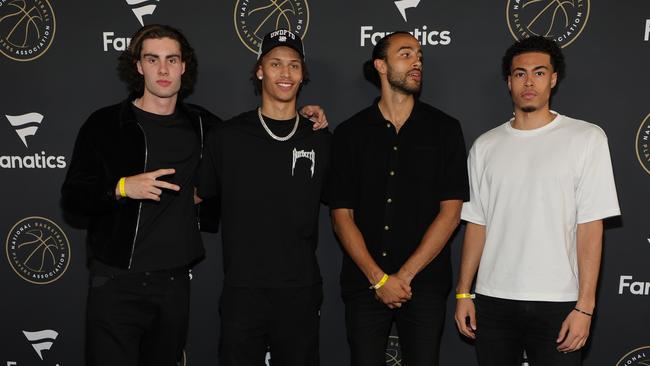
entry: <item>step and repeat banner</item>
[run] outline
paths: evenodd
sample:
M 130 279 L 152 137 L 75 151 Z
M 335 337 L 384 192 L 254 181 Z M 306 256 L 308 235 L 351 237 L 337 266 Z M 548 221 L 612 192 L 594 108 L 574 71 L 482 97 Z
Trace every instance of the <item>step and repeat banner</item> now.
M 180 28 L 190 40 L 199 57 L 199 83 L 188 101 L 205 106 L 223 119 L 256 107 L 259 101 L 249 80 L 260 38 L 275 27 L 288 27 L 303 37 L 312 82 L 301 91 L 300 104 L 320 104 L 326 109 L 331 128 L 372 102 L 379 92 L 362 77 L 362 63 L 370 57 L 374 42 L 396 29 L 409 31 L 421 42 L 424 54 L 424 85 L 421 99 L 460 119 L 468 146 L 482 133 L 511 118 L 512 108 L 506 85 L 500 76 L 501 55 L 514 40 L 538 34 L 553 38 L 564 48 L 568 73 L 553 101 L 554 111 L 598 124 L 608 135 L 623 217 L 606 222 L 604 252 L 596 312 L 584 364 L 590 366 L 650 365 L 650 23 L 650 1 L 646 0 L 473 0 L 216 0 L 112 0 L 108 1 L 0 0 L 0 176 L 1 188 L 0 231 L 4 253 L 0 262 L 0 366 L 83 366 L 85 301 L 88 277 L 83 222 L 65 216 L 59 205 L 59 192 L 78 129 L 92 111 L 126 98 L 126 87 L 117 79 L 117 55 L 129 45 L 131 35 L 144 24 L 165 23 Z M 193 270 L 191 324 L 184 365 L 216 365 L 219 330 L 218 302 L 222 281 L 221 252 L 219 235 L 204 234 L 208 257 Z M 338 276 L 342 252 L 331 231 L 327 208 L 322 208 L 318 254 L 324 278 L 325 297 L 321 313 L 321 357 L 323 365 L 349 365 Z M 453 319 L 454 300 L 450 297 L 442 349 L 442 365 L 476 365 L 473 346 L 457 333 Z M 399 334 L 393 331 L 387 343 L 386 365 L 401 365 Z M 462 226 L 451 242 L 456 276 L 463 230 Z

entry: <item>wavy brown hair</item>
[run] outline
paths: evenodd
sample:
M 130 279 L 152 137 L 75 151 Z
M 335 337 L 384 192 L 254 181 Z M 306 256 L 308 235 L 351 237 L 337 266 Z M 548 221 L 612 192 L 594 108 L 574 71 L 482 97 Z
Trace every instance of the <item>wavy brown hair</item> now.
M 129 92 L 132 97 L 139 97 L 143 95 L 144 91 L 144 77 L 137 71 L 137 62 L 140 61 L 143 42 L 148 39 L 154 39 L 169 38 L 175 40 L 180 44 L 182 61 L 185 63 L 185 71 L 181 78 L 181 87 L 179 91 L 179 98 L 183 98 L 191 94 L 197 79 L 198 69 L 198 64 L 194 50 L 185 37 L 180 31 L 168 25 L 154 24 L 141 27 L 132 37 L 128 48 L 120 54 L 118 61 L 118 73 L 120 77 L 127 85 Z

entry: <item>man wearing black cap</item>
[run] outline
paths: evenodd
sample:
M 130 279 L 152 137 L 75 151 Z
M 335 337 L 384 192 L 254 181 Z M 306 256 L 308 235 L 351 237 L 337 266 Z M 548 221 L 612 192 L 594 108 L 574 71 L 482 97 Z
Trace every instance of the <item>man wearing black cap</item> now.
M 299 37 L 287 30 L 277 30 L 266 35 L 262 42 L 251 78 L 262 97 L 261 107 L 237 116 L 214 129 L 207 138 L 206 152 L 200 168 L 198 195 L 204 198 L 219 197 L 221 202 L 223 254 L 225 281 L 220 303 L 221 324 L 220 365 L 259 365 L 263 363 L 266 352 L 269 347 L 274 365 L 305 366 L 318 364 L 319 311 L 322 300 L 321 276 L 315 254 L 318 235 L 318 218 L 328 164 L 331 134 L 326 130 L 313 131 L 311 123 L 296 113 L 297 93 L 308 80 L 302 43 Z
M 334 228 L 345 250 L 341 276 L 342 293 L 346 308 L 346 325 L 353 366 L 376 366 L 384 364 L 387 339 L 394 320 L 399 334 L 404 363 L 410 366 L 438 365 L 438 354 L 447 297 L 451 280 L 450 249 L 446 244 L 459 222 L 462 202 L 468 199 L 468 182 L 465 161 L 466 151 L 459 121 L 418 100 L 422 76 L 422 54 L 419 42 L 407 32 L 396 32 L 380 40 L 373 51 L 373 57 L 366 65 L 367 76 L 381 87 L 381 97 L 373 104 L 337 127 L 334 136 L 332 162 L 332 179 L 330 203 Z

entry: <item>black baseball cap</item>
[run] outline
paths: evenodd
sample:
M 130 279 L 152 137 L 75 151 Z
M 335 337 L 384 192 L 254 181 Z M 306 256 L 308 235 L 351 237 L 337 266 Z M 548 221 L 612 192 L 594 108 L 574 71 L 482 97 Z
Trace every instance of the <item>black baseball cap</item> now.
M 284 46 L 289 47 L 297 51 L 301 58 L 305 58 L 304 48 L 300 37 L 294 33 L 286 29 L 279 29 L 266 34 L 261 43 L 258 52 L 258 61 L 263 56 L 274 48 L 280 46 Z

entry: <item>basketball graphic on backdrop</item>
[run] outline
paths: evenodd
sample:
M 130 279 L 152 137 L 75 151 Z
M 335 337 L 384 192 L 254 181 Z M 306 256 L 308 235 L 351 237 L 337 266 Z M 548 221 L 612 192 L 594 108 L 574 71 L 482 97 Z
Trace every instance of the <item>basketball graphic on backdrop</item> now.
M 650 365 L 650 346 L 644 346 L 635 349 L 629 352 L 620 359 L 616 364 L 616 366 L 645 366 Z
M 55 32 L 55 18 L 53 10 L 48 0 L 0 0 L 0 52 L 12 60 L 21 61 L 31 61 L 43 55 L 49 48 L 53 40 Z
M 257 53 L 261 42 L 264 36 L 268 33 L 277 29 L 287 29 L 304 39 L 309 26 L 309 7 L 306 0 L 237 0 L 234 11 L 234 25 L 238 36 L 241 42 L 252 52 Z
M 6 241 L 6 254 L 10 265 L 16 274 L 26 281 L 35 284 L 47 284 L 55 281 L 61 277 L 67 269 L 70 262 L 70 244 L 67 237 L 59 225 L 44 217 L 27 217 L 16 223 L 8 233 Z
M 590 5 L 590 0 L 513 0 L 507 0 L 506 17 L 509 29 L 515 39 L 520 40 L 534 36 L 541 36 L 553 39 L 562 47 L 566 47 L 578 38 L 586 26 L 589 17 Z
M 635 142 L 635 145 L 637 158 L 643 169 L 650 175 L 650 112 L 642 121 L 637 131 Z

